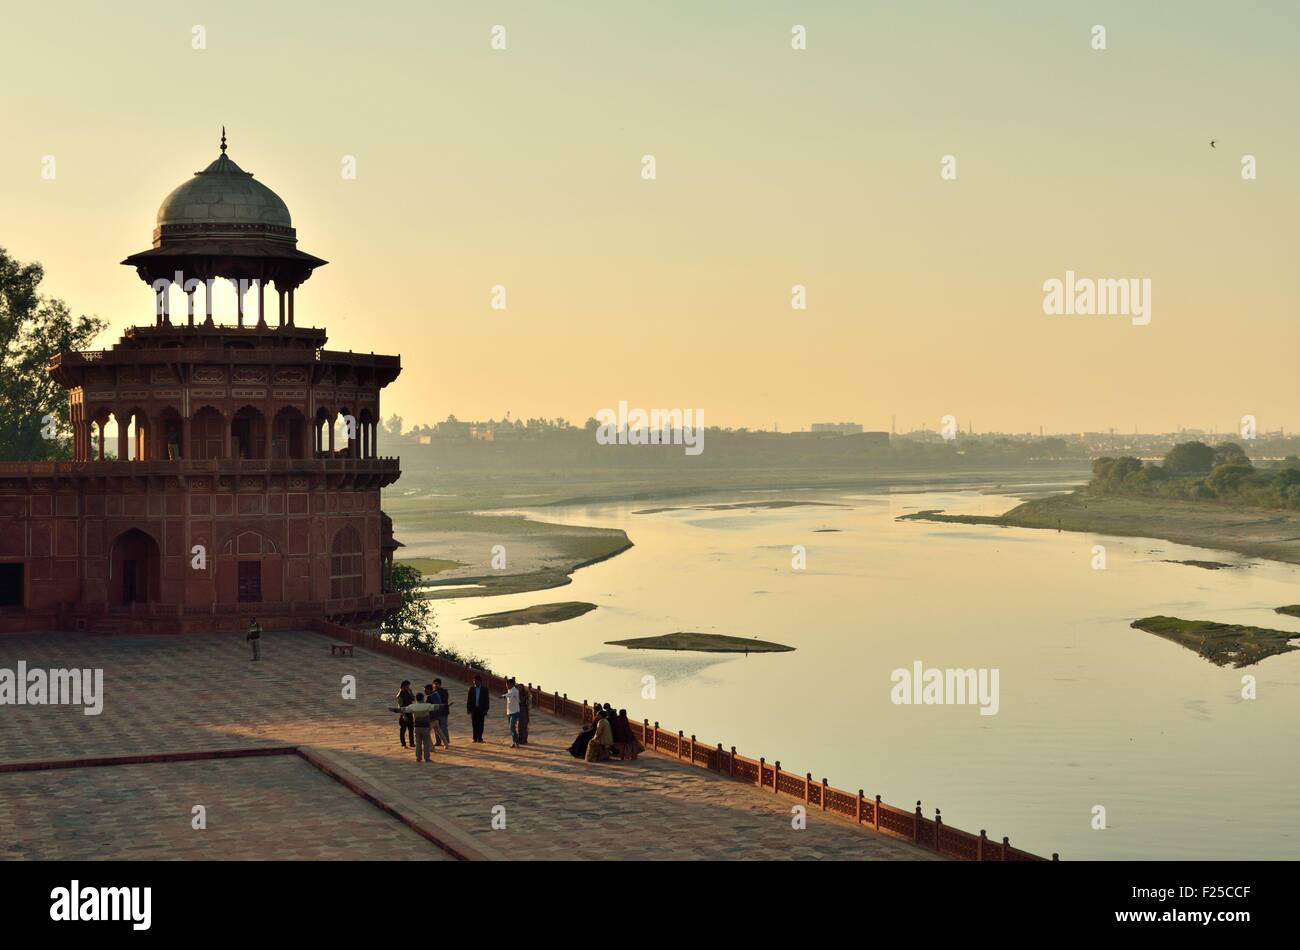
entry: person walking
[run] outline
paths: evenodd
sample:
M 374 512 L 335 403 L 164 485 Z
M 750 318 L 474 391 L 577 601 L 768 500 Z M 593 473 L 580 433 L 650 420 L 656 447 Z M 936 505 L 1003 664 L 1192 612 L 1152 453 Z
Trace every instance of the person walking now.
M 473 742 L 478 743 L 483 742 L 484 722 L 490 707 L 490 702 L 488 690 L 482 686 L 482 677 L 476 674 L 473 678 L 473 684 L 469 690 L 467 701 L 467 710 L 470 716 L 472 725 Z
M 436 707 L 433 716 L 433 723 L 435 742 L 435 746 L 440 744 L 450 750 L 449 723 L 450 696 L 448 692 L 442 685 L 441 678 L 435 678 L 432 685 L 429 689 L 428 702 Z
M 520 692 L 513 678 L 508 678 L 507 683 L 509 688 L 505 694 L 507 716 L 511 737 L 511 748 L 519 748 Z
M 422 692 L 415 695 L 415 702 L 401 707 L 390 707 L 390 711 L 400 714 L 408 714 L 412 716 L 415 741 L 416 762 L 427 762 L 431 760 L 432 741 L 430 733 L 432 714 L 436 707 L 426 702 L 426 695 Z
M 246 636 L 246 641 L 251 644 L 252 652 L 252 661 L 260 661 L 260 641 L 262 630 L 256 618 L 253 618 Z
M 407 738 L 410 737 L 410 745 L 414 747 L 415 741 L 412 715 L 402 713 L 399 717 L 399 738 L 404 749 L 408 747 Z M 411 690 L 409 680 L 402 680 L 397 697 L 398 707 L 408 706 L 415 701 L 415 695 Z

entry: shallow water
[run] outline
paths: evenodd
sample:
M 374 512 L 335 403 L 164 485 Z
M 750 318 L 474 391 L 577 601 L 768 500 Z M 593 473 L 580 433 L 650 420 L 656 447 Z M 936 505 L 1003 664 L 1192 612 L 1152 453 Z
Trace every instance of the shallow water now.
M 644 502 L 542 509 L 529 515 L 550 522 L 624 528 L 636 547 L 576 574 L 572 585 L 543 592 L 434 602 L 443 642 L 483 656 L 494 669 L 577 699 L 609 701 L 641 717 L 768 760 L 903 807 L 941 808 L 946 823 L 1062 858 L 1300 858 L 1300 761 L 1293 736 L 1300 719 L 1300 652 L 1273 657 L 1244 670 L 1218 668 L 1178 645 L 1128 627 L 1132 619 L 1157 613 L 1300 630 L 1300 620 L 1273 613 L 1277 605 L 1300 602 L 1300 568 L 1160 541 L 893 520 L 921 508 L 994 515 L 1015 506 L 1015 498 L 973 492 L 810 494 L 736 492 L 736 496 L 654 503 L 654 507 L 798 497 L 842 502 L 847 506 L 633 514 Z M 999 669 L 999 710 L 985 717 L 975 705 L 895 705 L 891 672 L 920 660 L 926 667 Z M 795 646 L 793 653 L 742 656 L 632 651 L 603 642 L 682 630 L 755 637 Z M 478 631 L 465 621 L 473 615 L 562 600 L 590 601 L 600 609 L 557 624 Z M 1244 567 L 1216 572 L 1161 560 L 1216 559 Z M 1243 673 L 1257 677 L 1258 699 L 1241 698 Z M 807 569 L 792 570 L 792 545 L 806 546 Z M 1106 546 L 1106 570 L 1092 569 L 1094 544 Z M 1105 807 L 1106 830 L 1092 829 L 1095 806 Z M 654 677 L 654 698 L 641 698 L 646 676 Z

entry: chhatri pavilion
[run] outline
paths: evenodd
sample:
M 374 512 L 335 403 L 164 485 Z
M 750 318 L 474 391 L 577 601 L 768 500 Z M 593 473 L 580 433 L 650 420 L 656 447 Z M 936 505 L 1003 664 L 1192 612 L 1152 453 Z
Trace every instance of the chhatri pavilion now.
M 400 601 L 386 583 L 394 547 L 391 522 L 380 509 L 380 490 L 400 477 L 399 460 L 377 454 L 381 390 L 400 374 L 400 357 L 327 350 L 325 330 L 297 325 L 294 294 L 325 261 L 301 250 L 285 201 L 230 159 L 223 129 L 220 157 L 169 193 L 159 209 L 151 248 L 125 258 L 154 294 L 154 321 L 130 328 L 110 350 L 61 353 L 50 362 L 50 374 L 69 392 L 73 451 L 71 462 L 0 463 L 0 630 L 175 631 L 238 628 L 255 615 L 264 626 L 293 626 L 324 618 L 348 621 L 379 618 Z M 233 322 L 218 323 L 213 310 L 222 292 L 235 297 Z M 268 320 L 268 289 L 276 294 Z

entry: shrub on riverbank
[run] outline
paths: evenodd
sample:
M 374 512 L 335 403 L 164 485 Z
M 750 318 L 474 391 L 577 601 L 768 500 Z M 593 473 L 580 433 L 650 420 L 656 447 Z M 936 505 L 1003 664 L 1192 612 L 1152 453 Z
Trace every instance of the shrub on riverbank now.
M 1300 509 L 1300 467 L 1287 464 L 1267 469 L 1256 469 L 1238 444 L 1225 443 L 1212 447 L 1200 442 L 1178 444 L 1167 454 L 1162 464 L 1144 463 L 1135 457 L 1099 458 L 1093 462 L 1093 476 L 1086 489 L 1092 494 L 1134 494 L 1193 501 L 1215 501 L 1253 507 Z

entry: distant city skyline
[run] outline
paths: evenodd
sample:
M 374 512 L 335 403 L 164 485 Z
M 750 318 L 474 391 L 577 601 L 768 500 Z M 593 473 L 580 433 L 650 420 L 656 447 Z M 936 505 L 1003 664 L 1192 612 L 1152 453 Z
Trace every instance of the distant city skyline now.
M 958 2 L 747 9 L 668 2 L 645 9 L 499 3 L 490 11 L 322 3 L 303 10 L 240 2 L 197 11 L 148 1 L 122 8 L 91 3 L 8 9 L 0 66 L 11 90 L 36 83 L 40 96 L 10 96 L 0 171 L 0 247 L 47 268 L 43 291 L 110 322 L 96 346 L 111 346 L 127 326 L 151 322 L 151 294 L 120 260 L 148 244 L 160 198 L 214 158 L 224 124 L 232 158 L 285 199 L 302 246 L 330 261 L 297 296 L 299 324 L 331 328 L 330 348 L 402 354 L 405 371 L 385 395 L 384 411 L 415 420 L 497 415 L 504 404 L 577 421 L 610 404 L 700 407 L 711 424 L 794 429 L 846 417 L 874 430 L 937 424 L 946 414 L 998 431 L 1172 430 L 1255 415 L 1261 431 L 1300 427 L 1293 357 L 1300 289 L 1292 279 L 1300 184 L 1293 168 L 1300 133 L 1284 103 L 1300 104 L 1293 45 L 1300 7 L 1262 4 L 1224 15 L 1218 3 L 977 6 Z M 1151 282 L 1147 326 L 1121 316 L 1045 315 L 1044 283 L 1070 276 Z M 1092 49 L 1093 25 L 1106 25 L 1107 49 Z M 491 29 L 506 26 L 507 49 L 491 49 Z M 806 26 L 807 49 L 791 49 L 793 26 Z M 1255 181 L 1240 174 L 1245 155 L 1258 162 Z M 955 158 L 956 180 L 941 178 L 945 155 Z M 644 156 L 655 157 L 656 178 L 643 178 Z
M 1041 438 L 1099 436 L 1156 438 L 1172 436 L 1209 437 L 1239 441 L 1257 441 L 1264 438 L 1293 437 L 1297 434 L 1283 426 L 1275 429 L 1258 428 L 1255 437 L 1248 439 L 1241 435 L 1239 429 L 1223 427 L 1177 426 L 1166 429 L 1141 430 L 1136 428 L 1094 427 L 1075 430 L 1052 430 L 1042 427 L 1019 429 L 992 429 L 968 428 L 964 423 L 956 430 L 959 436 L 1015 435 Z M 471 416 L 453 412 L 439 419 L 409 418 L 397 413 L 386 414 L 385 425 L 395 414 L 401 418 L 404 433 L 417 429 L 436 426 L 451 416 L 464 425 L 494 423 L 526 424 L 531 418 L 551 422 L 561 419 L 580 429 L 588 420 L 564 417 L 546 417 L 530 413 Z M 816 422 L 788 428 L 773 425 L 752 426 L 710 421 L 707 428 L 742 429 L 758 432 L 794 433 L 799 432 L 817 432 Z M 919 423 L 909 427 L 899 427 L 891 433 L 898 436 L 938 432 L 941 426 Z M 875 433 L 892 431 L 887 427 L 876 427 L 848 420 L 831 424 L 835 426 L 858 426 L 858 432 Z M 850 432 L 837 433 L 830 429 L 822 429 L 823 434 L 855 434 Z

